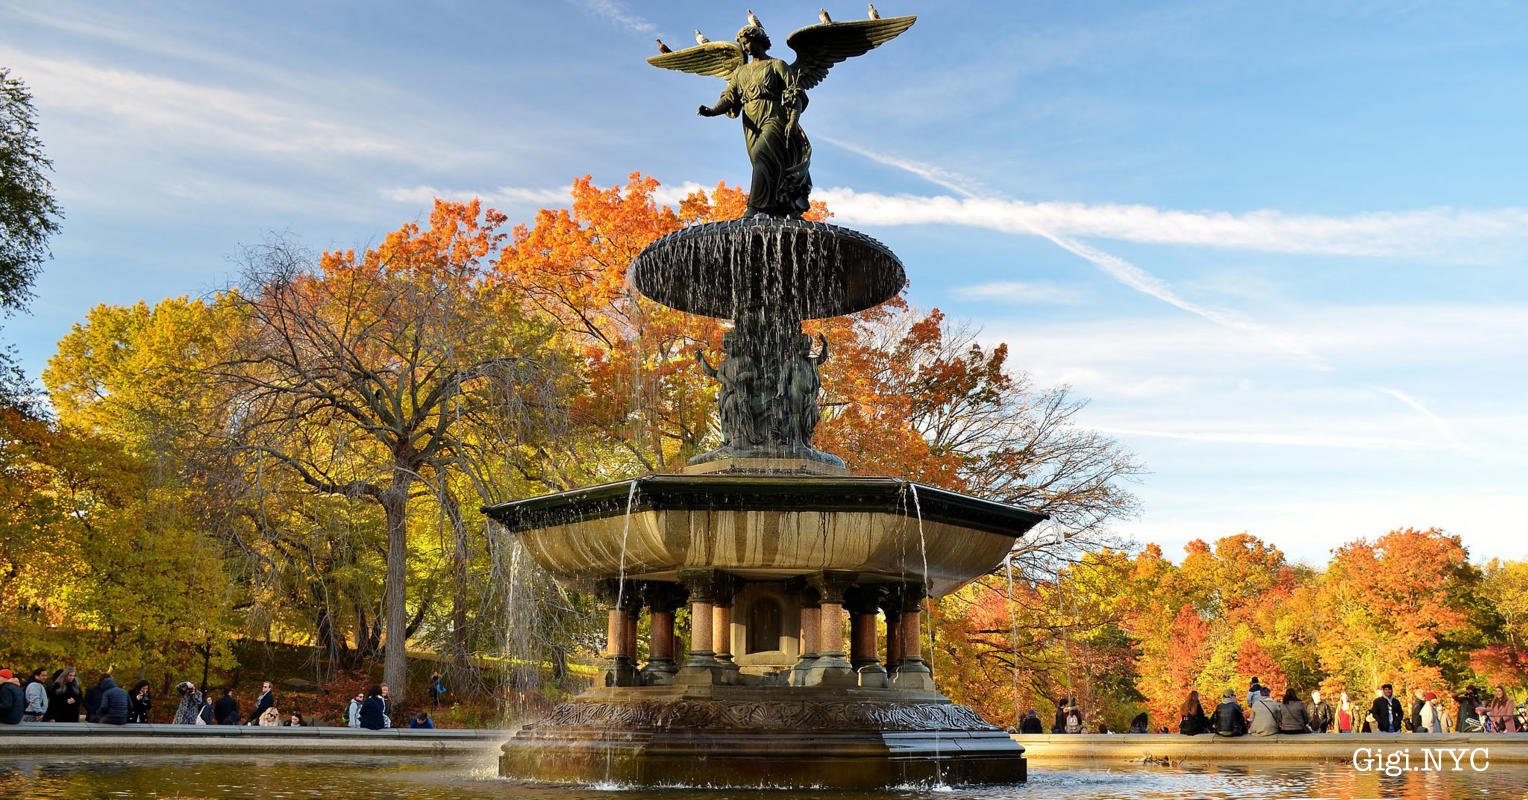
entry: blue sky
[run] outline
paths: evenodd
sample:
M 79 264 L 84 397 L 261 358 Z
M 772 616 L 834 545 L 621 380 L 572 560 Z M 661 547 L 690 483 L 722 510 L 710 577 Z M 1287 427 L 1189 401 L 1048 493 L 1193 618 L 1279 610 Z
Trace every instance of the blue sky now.
M 835 68 L 802 121 L 814 144 L 813 180 L 839 219 L 889 243 L 907 263 L 915 305 L 942 308 L 1012 346 L 1015 365 L 1091 400 L 1083 420 L 1131 446 L 1151 470 L 1137 487 L 1145 512 L 1119 531 L 1175 552 L 1186 540 L 1250 531 L 1315 564 L 1336 544 L 1406 525 L 1459 532 L 1478 558 L 1527 556 L 1528 446 L 1528 5 L 1504 2 L 928 2 L 922 7 L 880 3 L 883 14 L 918 13 L 918 25 L 882 50 Z M 715 101 L 721 82 L 646 67 L 655 36 L 686 45 L 694 28 L 728 39 L 743 22 L 743 4 L 544 0 L 536 3 L 0 3 L 0 60 L 32 86 L 66 219 L 30 314 L 7 320 L 4 333 L 36 376 L 59 338 L 94 305 L 208 292 L 226 283 L 239 246 L 287 230 L 314 247 L 365 245 L 425 211 L 429 196 L 478 194 L 522 220 L 586 172 L 605 185 L 643 169 L 673 187 L 746 179 L 738 123 L 694 117 L 695 105 Z M 815 20 L 818 3 L 750 1 L 786 57 L 785 33 Z M 828 7 L 838 20 L 863 16 L 858 2 Z

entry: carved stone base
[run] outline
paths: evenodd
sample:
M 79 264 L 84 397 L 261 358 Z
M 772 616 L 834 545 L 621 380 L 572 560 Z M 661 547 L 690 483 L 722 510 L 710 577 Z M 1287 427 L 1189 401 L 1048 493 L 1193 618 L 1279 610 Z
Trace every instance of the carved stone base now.
M 799 475 L 845 476 L 850 474 L 849 469 L 821 460 L 813 460 L 798 458 L 778 458 L 738 457 L 725 456 L 717 459 L 691 464 L 682 469 L 682 474 Z
M 860 689 L 711 686 L 594 690 L 557 708 L 548 719 L 521 728 L 503 748 L 499 771 L 506 777 L 555 783 L 751 787 L 812 787 L 842 789 L 872 789 L 939 781 L 954 784 L 1001 784 L 1022 782 L 1027 777 L 1023 748 L 967 707 L 955 705 L 936 695 Z

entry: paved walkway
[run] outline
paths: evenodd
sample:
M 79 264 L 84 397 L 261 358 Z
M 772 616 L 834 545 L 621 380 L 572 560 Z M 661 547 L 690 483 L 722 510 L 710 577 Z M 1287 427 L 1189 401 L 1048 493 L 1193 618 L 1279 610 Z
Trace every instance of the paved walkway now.
M 1254 761 L 1350 761 L 1359 748 L 1386 752 L 1408 750 L 1413 763 L 1422 764 L 1426 750 L 1487 748 L 1491 763 L 1528 763 L 1528 734 L 1325 734 L 1225 737 L 1210 735 L 1185 736 L 1178 734 L 1106 734 L 1048 735 L 1016 735 L 1012 737 L 1026 748 L 1026 755 L 1032 762 L 1088 760 L 1130 762 L 1170 760 L 1243 762 Z
M 0 726 L 0 754 L 164 753 L 187 754 L 291 753 L 296 754 L 428 754 L 452 756 L 494 754 L 509 736 L 508 731 L 447 729 L 421 730 L 402 728 L 377 731 L 330 727 L 191 726 L 154 724 L 121 726 L 83 723 L 26 723 L 16 726 Z

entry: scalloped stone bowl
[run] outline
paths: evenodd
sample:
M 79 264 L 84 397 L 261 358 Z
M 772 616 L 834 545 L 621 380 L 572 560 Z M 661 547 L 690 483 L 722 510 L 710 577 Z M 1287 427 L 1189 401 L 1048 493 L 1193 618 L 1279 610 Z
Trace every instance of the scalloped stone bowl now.
M 899 293 L 907 281 L 901 261 L 882 243 L 862 233 L 826 223 L 758 216 L 739 220 L 690 226 L 651 243 L 633 260 L 629 274 L 633 285 L 644 295 L 680 311 L 734 320 L 741 309 L 762 308 L 790 310 L 798 319 L 814 319 L 853 313 L 877 306 Z

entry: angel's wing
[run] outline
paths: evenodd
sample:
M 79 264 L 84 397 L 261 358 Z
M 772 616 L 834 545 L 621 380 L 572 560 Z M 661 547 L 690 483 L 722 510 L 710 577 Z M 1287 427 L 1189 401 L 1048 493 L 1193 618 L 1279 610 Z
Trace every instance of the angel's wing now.
M 709 75 L 728 79 L 745 61 L 744 50 L 734 42 L 710 42 L 671 52 L 648 57 L 647 62 L 657 67 L 696 74 Z
M 813 25 L 796 30 L 787 39 L 787 43 L 798 55 L 793 67 L 798 76 L 798 84 L 801 89 L 810 89 L 821 83 L 832 66 L 849 58 L 861 55 L 896 37 L 913 25 L 917 16 L 902 16 L 889 18 Z

